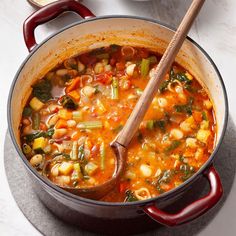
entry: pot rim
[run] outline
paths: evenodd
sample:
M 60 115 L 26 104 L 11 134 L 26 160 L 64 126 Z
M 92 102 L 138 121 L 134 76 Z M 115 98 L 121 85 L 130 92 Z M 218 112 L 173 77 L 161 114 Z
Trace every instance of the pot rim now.
M 8 97 L 7 108 L 7 115 L 8 127 L 10 134 L 11 139 L 16 149 L 18 154 L 21 158 L 28 170 L 41 182 L 45 185 L 50 188 L 57 193 L 70 200 L 81 201 L 85 204 L 92 204 L 102 206 L 133 206 L 146 205 L 157 201 L 164 200 L 171 197 L 174 193 L 184 191 L 184 189 L 202 175 L 205 170 L 209 167 L 216 155 L 221 145 L 226 131 L 228 120 L 229 111 L 227 94 L 225 86 L 221 75 L 217 67 L 207 52 L 197 43 L 191 38 L 187 35 L 186 39 L 201 51 L 213 67 L 220 81 L 221 86 L 223 91 L 224 100 L 225 112 L 223 123 L 223 127 L 222 132 L 217 145 L 209 158 L 199 170 L 187 180 L 179 186 L 156 197 L 145 200 L 133 202 L 106 202 L 94 200 L 83 198 L 68 192 L 62 189 L 46 179 L 41 175 L 30 165 L 28 160 L 25 157 L 18 145 L 13 131 L 11 117 L 11 104 L 13 91 L 19 75 L 27 62 L 37 50 L 55 36 L 77 25 L 84 24 L 91 21 L 101 20 L 108 19 L 116 19 L 123 18 L 141 20 L 147 21 L 158 25 L 170 31 L 175 32 L 175 28 L 168 25 L 160 21 L 151 18 L 135 16 L 125 15 L 105 15 L 107 16 L 102 16 L 85 19 L 79 21 L 68 25 L 62 28 L 48 37 L 35 47 L 28 55 L 22 63 L 15 75 L 11 85 Z

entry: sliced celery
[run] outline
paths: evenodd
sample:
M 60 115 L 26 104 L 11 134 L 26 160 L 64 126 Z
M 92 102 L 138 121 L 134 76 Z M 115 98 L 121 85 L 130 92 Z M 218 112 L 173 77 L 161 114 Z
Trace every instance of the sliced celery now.
M 86 121 L 82 122 L 79 122 L 77 126 L 77 128 L 82 129 L 93 129 L 102 128 L 103 126 L 102 122 L 100 121 Z
M 78 145 L 77 141 L 74 141 L 72 147 L 72 149 L 70 155 L 71 160 L 77 160 L 78 158 L 78 151 L 77 153 L 78 149 Z
M 149 72 L 149 68 L 150 62 L 148 59 L 142 59 L 141 66 L 141 76 L 143 77 L 147 76 Z

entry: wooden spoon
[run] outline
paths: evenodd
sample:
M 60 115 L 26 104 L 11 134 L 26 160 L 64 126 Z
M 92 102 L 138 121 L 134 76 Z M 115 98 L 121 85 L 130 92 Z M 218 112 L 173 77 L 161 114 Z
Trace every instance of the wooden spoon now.
M 99 199 L 111 191 L 116 185 L 124 171 L 126 162 L 127 148 L 134 135 L 137 131 L 140 124 L 154 97 L 158 90 L 159 85 L 172 64 L 178 52 L 181 47 L 192 24 L 197 15 L 201 8 L 205 0 L 193 0 L 192 3 L 172 39 L 155 70 L 154 75 L 150 79 L 142 95 L 138 101 L 133 111 L 129 117 L 124 127 L 115 139 L 111 144 L 111 148 L 112 147 L 116 155 L 116 168 L 114 174 L 110 180 L 100 185 L 94 187 L 84 188 L 62 188 L 65 190 L 77 195 L 88 198 L 93 199 Z

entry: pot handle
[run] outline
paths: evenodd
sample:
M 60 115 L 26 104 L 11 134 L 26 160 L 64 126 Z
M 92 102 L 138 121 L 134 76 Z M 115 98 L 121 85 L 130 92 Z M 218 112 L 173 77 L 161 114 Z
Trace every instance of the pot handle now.
M 68 11 L 72 11 L 75 12 L 85 19 L 96 16 L 87 8 L 83 5 L 76 1 L 72 0 L 62 0 L 49 4 L 35 12 L 26 19 L 23 25 L 23 31 L 25 43 L 30 53 L 37 44 L 35 38 L 34 32 L 37 26 L 47 22 L 55 18 L 64 12 Z
M 144 207 L 144 212 L 153 219 L 159 223 L 160 223 L 166 226 L 171 226 L 180 225 L 188 222 L 194 219 L 195 219 L 217 204 L 217 203 L 220 199 L 223 193 L 223 190 L 221 181 L 219 175 L 213 166 L 211 166 L 207 172 L 204 175 L 208 180 L 210 184 L 210 192 L 205 196 L 197 200 L 186 207 L 177 213 L 175 214 L 170 214 L 159 209 L 157 207 L 155 204 L 147 206 Z

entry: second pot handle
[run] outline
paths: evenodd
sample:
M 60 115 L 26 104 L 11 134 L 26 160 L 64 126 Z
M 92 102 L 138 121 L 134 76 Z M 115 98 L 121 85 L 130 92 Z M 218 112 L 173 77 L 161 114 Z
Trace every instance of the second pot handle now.
M 184 223 L 186 223 L 194 219 L 203 214 L 212 207 L 217 204 L 217 203 L 220 199 L 223 193 L 222 183 L 218 174 L 213 166 L 211 166 L 205 176 L 208 180 L 210 184 L 210 192 L 205 196 L 197 200 L 186 207 L 177 213 L 175 214 L 170 214 L 159 209 L 158 209 L 156 205 L 145 206 L 144 208 L 144 212 L 157 222 L 167 226 L 171 226 L 180 225 Z
M 78 13 L 82 18 L 87 19 L 85 18 L 95 17 L 95 15 L 87 8 L 83 5 L 76 1 L 72 0 L 62 0 L 49 4 L 35 12 L 26 19 L 23 25 L 23 31 L 25 43 L 30 53 L 37 44 L 35 38 L 34 32 L 37 26 L 47 22 L 55 18 L 64 12 L 68 11 L 72 11 Z

